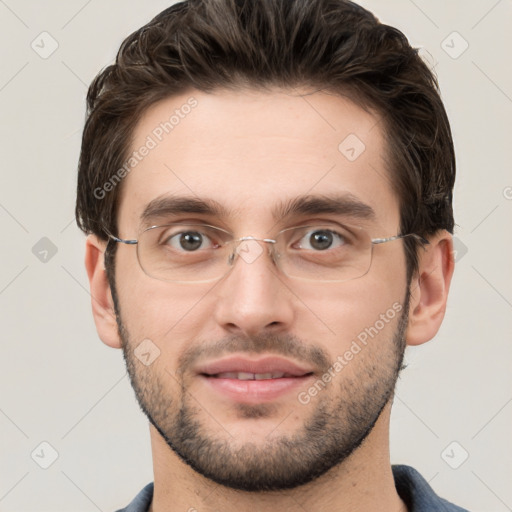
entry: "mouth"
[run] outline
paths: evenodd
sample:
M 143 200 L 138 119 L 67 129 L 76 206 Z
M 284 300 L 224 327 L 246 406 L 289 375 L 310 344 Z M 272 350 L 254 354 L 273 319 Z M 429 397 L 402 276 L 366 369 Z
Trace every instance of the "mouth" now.
M 241 403 L 253 404 L 273 401 L 299 388 L 307 385 L 307 381 L 312 378 L 315 372 L 312 368 L 304 367 L 288 359 L 268 356 L 256 360 L 238 356 L 234 356 L 207 363 L 197 369 L 197 374 L 204 384 L 216 392 L 216 396 L 220 395 L 228 399 Z
M 215 378 L 222 378 L 242 380 L 266 380 L 270 379 L 293 378 L 299 378 L 303 376 L 292 375 L 284 372 L 264 373 L 237 372 L 223 372 L 216 374 L 212 375 L 204 374 L 205 376 Z

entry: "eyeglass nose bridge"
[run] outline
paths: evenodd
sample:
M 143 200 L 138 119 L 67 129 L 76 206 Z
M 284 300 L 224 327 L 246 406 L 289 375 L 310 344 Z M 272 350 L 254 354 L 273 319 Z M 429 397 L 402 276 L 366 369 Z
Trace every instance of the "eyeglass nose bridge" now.
M 246 263 L 251 263 L 257 259 L 263 252 L 263 248 L 261 251 L 252 251 L 248 248 L 245 250 L 239 249 L 242 243 L 248 241 L 263 242 L 271 244 L 276 244 L 277 240 L 266 238 L 259 238 L 251 236 L 246 236 L 232 241 L 233 245 L 233 249 L 228 258 L 228 264 L 231 268 L 234 265 L 237 255 L 241 257 Z M 269 254 L 271 257 L 274 264 L 277 264 L 277 259 L 279 255 L 275 253 L 274 249 L 275 245 L 271 245 L 269 248 Z M 257 244 L 260 248 L 262 247 L 258 244 Z

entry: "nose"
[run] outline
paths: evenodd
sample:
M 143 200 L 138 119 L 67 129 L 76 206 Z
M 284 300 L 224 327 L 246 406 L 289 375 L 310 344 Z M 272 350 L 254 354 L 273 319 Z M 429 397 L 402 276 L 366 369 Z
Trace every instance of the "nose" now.
M 264 241 L 244 240 L 238 245 L 232 261 L 233 267 L 217 286 L 217 301 L 215 311 L 215 318 L 218 325 L 228 332 L 252 336 L 265 331 L 279 332 L 288 330 L 293 322 L 295 309 L 293 302 L 294 296 L 274 262 L 269 249 L 273 247 Z

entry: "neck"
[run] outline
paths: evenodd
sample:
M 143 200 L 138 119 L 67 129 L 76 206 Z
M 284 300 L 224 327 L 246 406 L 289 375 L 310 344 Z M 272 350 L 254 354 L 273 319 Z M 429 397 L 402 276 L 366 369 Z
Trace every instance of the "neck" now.
M 390 401 L 384 409 L 372 431 L 359 448 L 355 450 L 349 458 L 314 481 L 294 489 L 256 493 L 241 491 L 222 486 L 200 475 L 182 461 L 168 446 L 154 427 L 150 424 L 154 474 L 154 493 L 150 512 L 194 511 L 211 512 L 221 510 L 229 512 L 251 512 L 256 509 L 260 512 L 294 512 L 299 508 L 310 511 L 335 512 L 346 511 L 359 512 L 376 510 L 390 512 L 407 512 L 407 508 L 397 493 L 391 468 L 389 452 L 389 421 L 391 406 Z

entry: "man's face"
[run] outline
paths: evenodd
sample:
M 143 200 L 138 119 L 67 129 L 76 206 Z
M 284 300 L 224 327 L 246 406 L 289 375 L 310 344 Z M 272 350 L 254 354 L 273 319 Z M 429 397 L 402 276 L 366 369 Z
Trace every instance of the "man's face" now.
M 167 444 L 196 471 L 224 485 L 251 491 L 288 488 L 310 481 L 348 457 L 368 435 L 391 396 L 402 360 L 407 313 L 407 284 L 402 240 L 374 246 L 371 269 L 362 277 L 344 282 L 306 281 L 285 276 L 275 265 L 265 249 L 256 259 L 238 257 L 229 273 L 217 281 L 198 283 L 165 282 L 146 275 L 137 261 L 136 246 L 118 244 L 115 268 L 119 326 L 127 366 L 139 403 Z M 137 238 L 144 227 L 140 216 L 152 200 L 182 196 L 216 202 L 225 209 L 225 217 L 200 212 L 162 213 L 148 220 L 149 225 L 177 222 L 204 223 L 225 229 L 237 237 L 273 238 L 282 229 L 305 224 L 351 224 L 365 229 L 372 238 L 394 236 L 399 230 L 398 202 L 391 189 L 384 163 L 384 140 L 378 119 L 343 98 L 318 92 L 304 97 L 284 91 L 271 93 L 218 91 L 211 95 L 195 91 L 160 102 L 149 109 L 135 130 L 132 151 L 144 145 L 157 128 L 193 96 L 198 102 L 124 179 L 118 215 L 120 238 Z M 302 196 L 349 197 L 372 208 L 374 216 L 314 210 L 274 217 L 276 211 Z M 154 362 L 147 365 L 138 357 L 142 341 Z

